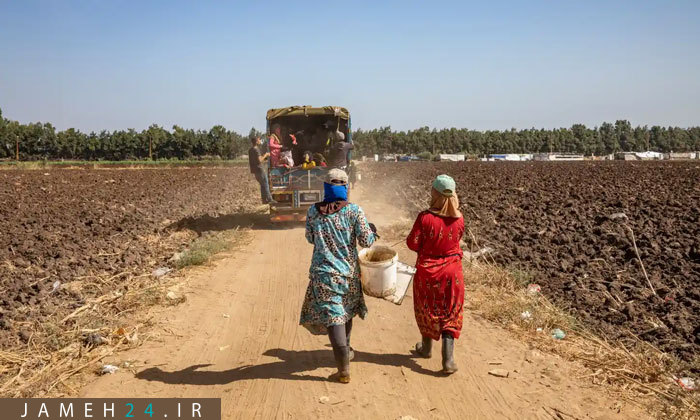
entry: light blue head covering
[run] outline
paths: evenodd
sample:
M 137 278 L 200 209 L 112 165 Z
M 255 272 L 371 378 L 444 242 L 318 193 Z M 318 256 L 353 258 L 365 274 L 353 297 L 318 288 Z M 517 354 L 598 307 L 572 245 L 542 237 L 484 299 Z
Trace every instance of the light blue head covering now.
M 433 182 L 432 187 L 440 193 L 445 196 L 451 196 L 456 193 L 456 184 L 453 178 L 447 175 L 444 174 L 437 176 Z

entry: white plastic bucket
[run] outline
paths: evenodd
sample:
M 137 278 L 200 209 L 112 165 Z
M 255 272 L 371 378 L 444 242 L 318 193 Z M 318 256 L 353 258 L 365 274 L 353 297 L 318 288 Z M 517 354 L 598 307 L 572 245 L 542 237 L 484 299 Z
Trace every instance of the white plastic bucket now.
M 359 259 L 361 271 L 361 280 L 364 293 L 373 297 L 383 298 L 395 294 L 396 290 L 398 253 L 396 251 L 386 246 L 377 245 L 366 249 L 362 249 L 359 254 Z

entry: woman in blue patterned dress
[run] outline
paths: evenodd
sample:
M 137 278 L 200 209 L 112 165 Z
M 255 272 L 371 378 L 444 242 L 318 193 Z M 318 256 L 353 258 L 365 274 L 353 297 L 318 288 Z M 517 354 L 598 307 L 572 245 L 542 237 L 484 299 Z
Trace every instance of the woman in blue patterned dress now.
M 314 334 L 323 335 L 328 334 L 333 348 L 334 357 L 338 368 L 337 379 L 344 384 L 350 381 L 349 364 L 354 355 L 350 345 L 350 337 L 353 317 L 357 315 L 364 319 L 367 312 L 362 290 L 358 260 L 357 244 L 363 247 L 370 247 L 376 238 L 376 228 L 368 222 L 362 209 L 358 205 L 347 202 L 347 174 L 339 169 L 329 170 L 324 186 L 324 201 L 312 206 L 307 213 L 306 230 L 306 238 L 314 247 L 309 275 L 310 279 L 301 312 L 300 323 Z

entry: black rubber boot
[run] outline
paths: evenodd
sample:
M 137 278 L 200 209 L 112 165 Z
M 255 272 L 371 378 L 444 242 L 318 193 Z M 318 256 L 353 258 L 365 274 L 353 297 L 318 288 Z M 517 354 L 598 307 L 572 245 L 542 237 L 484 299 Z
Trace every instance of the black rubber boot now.
M 334 359 L 335 359 L 338 370 L 336 375 L 339 382 L 344 383 L 348 383 L 350 380 L 350 373 L 349 369 L 350 359 L 350 349 L 347 344 L 346 329 L 345 324 L 328 327 L 329 336 L 333 349 Z
M 337 378 L 339 382 L 344 383 L 350 383 L 350 350 L 348 346 L 340 346 L 333 349 L 335 359 L 338 370 L 337 374 Z
M 454 360 L 454 339 L 452 335 L 448 333 L 443 333 L 442 338 L 442 363 L 443 367 L 442 372 L 448 375 L 454 373 L 458 370 L 457 366 Z
M 351 346 L 350 341 L 351 333 L 353 324 L 353 320 L 351 319 L 345 324 L 346 342 L 349 349 L 349 359 L 352 360 L 354 359 L 354 350 Z
M 415 350 L 418 355 L 424 358 L 431 358 L 432 354 L 432 339 L 428 337 L 422 337 L 422 341 L 417 343 L 415 346 Z

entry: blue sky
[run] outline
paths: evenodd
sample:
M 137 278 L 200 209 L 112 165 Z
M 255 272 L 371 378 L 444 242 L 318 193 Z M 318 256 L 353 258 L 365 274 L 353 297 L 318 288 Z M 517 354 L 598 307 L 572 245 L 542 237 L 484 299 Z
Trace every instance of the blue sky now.
M 593 126 L 625 117 L 635 124 L 691 126 L 700 124 L 700 1 L 498 1 L 278 2 L 130 1 L 0 1 L 0 107 L 5 117 L 23 122 L 50 122 L 60 129 L 74 127 L 84 130 L 145 128 L 151 124 L 207 129 L 218 123 L 245 134 L 252 125 L 263 129 L 266 109 L 294 104 L 347 106 L 351 111 L 354 128 L 371 128 L 388 125 L 397 130 L 423 126 L 492 129 L 569 126 L 576 122 Z

